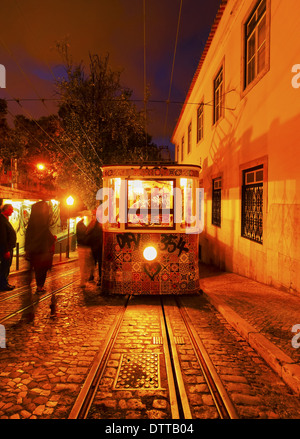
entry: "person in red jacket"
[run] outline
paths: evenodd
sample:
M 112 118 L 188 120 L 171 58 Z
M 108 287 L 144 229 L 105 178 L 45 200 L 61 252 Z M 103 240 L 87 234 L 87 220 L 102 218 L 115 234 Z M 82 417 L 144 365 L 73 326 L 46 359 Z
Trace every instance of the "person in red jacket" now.
M 13 253 L 13 249 L 16 245 L 16 233 L 12 225 L 10 224 L 9 219 L 10 216 L 13 212 L 13 206 L 10 204 L 6 204 L 1 208 L 0 219 L 0 291 L 7 291 L 11 290 L 16 287 L 8 283 L 8 278 L 12 261 Z

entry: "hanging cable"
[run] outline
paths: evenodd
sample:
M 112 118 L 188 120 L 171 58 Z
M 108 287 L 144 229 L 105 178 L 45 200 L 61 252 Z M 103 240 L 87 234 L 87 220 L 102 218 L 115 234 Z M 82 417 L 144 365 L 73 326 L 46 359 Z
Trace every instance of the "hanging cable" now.
M 147 93 L 146 72 L 146 4 L 146 0 L 143 0 L 143 27 L 144 47 L 144 110 L 145 130 L 145 141 L 146 153 L 146 157 L 148 160 L 147 143 Z
M 45 106 L 47 108 L 45 104 L 45 99 L 42 98 L 36 90 L 31 80 L 28 75 L 24 72 L 22 68 L 19 64 L 15 59 L 11 52 L 4 42 L 2 38 L 0 38 L 0 41 L 2 45 L 14 61 L 25 79 L 31 86 L 35 92 L 38 97 L 38 99 L 37 100 L 42 102 Z M 34 121 L 44 132 L 52 141 L 55 145 L 57 145 L 63 152 L 63 150 L 47 132 L 42 128 L 28 111 L 21 105 L 20 100 L 21 99 L 13 99 L 12 96 L 10 100 L 15 100 L 25 112 L 29 114 L 30 119 Z M 72 140 L 69 137 L 69 139 L 73 144 L 76 148 L 77 152 L 79 152 L 78 149 Z M 71 158 L 69 155 L 69 158 L 73 161 L 74 165 L 76 163 Z M 57 119 L 59 122 L 58 116 L 54 115 Z
M 85 136 L 88 142 L 92 148 L 95 154 L 99 161 L 100 165 L 102 165 L 102 162 L 95 148 L 81 124 L 78 120 L 78 124 L 81 130 Z M 29 29 L 27 22 L 25 19 L 23 11 L 20 6 L 17 0 L 15 0 L 15 4 L 29 32 L 31 33 L 31 29 Z M 55 76 L 53 71 L 48 62 L 46 62 L 47 67 L 54 80 L 58 79 Z M 18 61 L 15 61 L 19 68 L 22 72 L 26 80 L 26 74 L 22 69 L 17 62 Z M 65 133 L 78 152 L 78 149 L 74 144 L 67 132 Z M 35 91 L 37 95 L 46 107 L 45 103 L 45 99 L 40 98 L 39 94 Z M 33 89 L 35 90 L 35 89 L 31 81 L 29 79 L 29 81 L 32 85 Z M 67 105 L 70 110 L 70 106 L 68 102 Z M 56 116 L 58 121 L 59 120 L 58 116 Z M 58 102 L 61 99 L 57 99 Z M 6 50 L 8 51 L 8 47 Z
M 57 148 L 61 150 L 61 152 L 67 156 L 69 160 L 73 162 L 74 164 L 80 171 L 81 172 L 86 175 L 87 179 L 88 178 L 93 184 L 94 182 L 85 171 L 81 168 L 78 165 L 69 154 L 67 154 L 65 150 L 62 148 L 60 146 L 44 129 L 23 106 L 19 103 L 19 104 L 22 108 L 28 115 L 29 119 L 35 123 L 44 133 L 50 139 L 52 143 L 56 145 Z M 46 150 L 48 149 L 44 146 L 46 145 L 41 145 L 46 149 Z M 13 116 L 11 112 L 7 111 Z M 48 152 L 50 152 L 49 149 Z
M 181 0 L 180 5 L 177 27 L 175 43 L 173 59 L 172 68 L 171 73 L 169 90 L 167 102 L 166 113 L 164 128 L 164 137 L 166 137 L 167 121 L 168 116 L 168 112 L 170 101 L 171 92 L 173 77 L 175 62 L 177 48 L 179 31 L 181 15 L 182 7 L 182 0 Z
M 150 100 L 150 99 L 146 101 L 149 103 L 174 104 L 183 105 L 181 104 L 192 105 L 200 105 L 200 103 L 201 103 L 205 106 L 213 106 L 213 100 L 206 102 L 191 102 L 180 101 L 154 100 Z M 41 99 L 46 102 L 47 101 L 60 101 L 60 99 L 46 98 L 12 98 L 10 99 L 4 99 L 8 102 L 14 102 L 18 103 L 24 101 L 41 101 Z M 236 91 L 236 89 L 232 89 L 222 94 L 223 97 L 230 93 L 234 91 Z M 132 99 L 129 101 L 134 102 L 144 102 L 144 99 Z M 226 109 L 231 110 L 235 110 L 235 108 L 225 107 L 227 106 L 225 106 L 220 107 Z M 122 98 L 120 101 L 123 102 Z M 116 101 L 116 99 L 113 100 Z M 105 100 L 107 99 L 102 99 Z
M 24 71 L 16 59 L 1 37 L 0 38 L 0 42 L 3 47 L 7 52 L 11 58 L 16 64 L 18 68 L 23 76 L 25 80 L 33 89 L 35 93 L 38 97 L 40 101 L 44 103 L 43 99 L 39 96 L 39 94 L 35 88 L 35 87 L 29 77 Z

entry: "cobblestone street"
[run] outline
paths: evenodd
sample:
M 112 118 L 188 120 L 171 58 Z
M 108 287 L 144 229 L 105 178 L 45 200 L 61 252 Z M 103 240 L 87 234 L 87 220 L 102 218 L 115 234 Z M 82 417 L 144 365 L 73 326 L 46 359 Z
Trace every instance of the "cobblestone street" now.
M 210 266 L 201 268 L 203 296 L 183 297 L 183 302 L 217 369 L 232 400 L 236 404 L 240 417 L 247 419 L 300 419 L 298 388 L 299 351 L 291 347 L 291 328 L 299 315 L 299 298 L 233 275 L 216 272 Z M 78 272 L 73 270 L 77 264 L 76 260 L 69 264 L 55 265 L 52 276 L 63 272 L 67 276 L 48 281 L 47 292 L 75 279 L 75 283 L 56 294 L 54 315 L 47 300 L 39 301 L 32 314 L 32 310 L 17 314 L 6 323 L 6 349 L 1 349 L 0 394 L 0 419 L 67 419 L 98 351 L 125 301 L 125 297 L 100 295 L 95 283 L 91 282 L 85 290 L 79 288 Z M 110 390 L 118 369 L 121 356 L 128 348 L 135 352 L 161 352 L 160 346 L 155 344 L 154 338 L 159 336 L 159 323 L 149 314 L 152 308 L 146 305 L 149 298 L 136 297 L 131 300 L 129 308 L 134 314 L 128 314 L 107 364 L 107 368 L 96 398 L 97 419 L 143 419 L 146 410 L 148 419 L 170 419 L 168 396 L 166 391 L 122 390 L 117 393 Z M 189 347 L 178 345 L 179 359 L 189 397 L 192 402 L 193 418 L 216 419 L 210 395 L 205 392 L 205 384 Z M 258 350 L 258 343 L 253 341 L 256 331 L 269 347 L 272 342 L 269 352 L 271 368 L 268 363 L 268 355 Z M 284 337 L 272 334 L 270 321 L 275 326 L 277 315 L 274 303 L 278 303 L 277 329 L 281 329 Z M 173 314 L 173 330 L 178 339 L 184 336 L 181 326 L 176 325 L 177 316 Z M 21 272 L 13 278 L 18 287 L 23 284 Z M 283 360 L 281 367 L 284 372 L 276 373 L 277 362 Z M 2 311 L 8 310 L 8 301 L 2 301 L 1 306 Z M 255 293 L 255 300 L 251 308 L 250 299 Z M 284 356 L 277 359 L 279 349 Z M 245 328 L 253 330 L 245 335 Z M 259 345 L 264 349 L 264 342 Z

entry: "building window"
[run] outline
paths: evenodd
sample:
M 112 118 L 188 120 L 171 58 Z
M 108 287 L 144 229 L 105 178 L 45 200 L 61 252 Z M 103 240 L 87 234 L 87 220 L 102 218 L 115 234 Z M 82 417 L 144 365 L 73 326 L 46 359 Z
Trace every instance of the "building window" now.
M 224 114 L 224 110 L 223 79 L 223 67 L 222 67 L 216 77 L 214 81 L 214 115 L 213 119 L 214 125 Z
M 181 161 L 185 160 L 184 159 L 184 136 L 182 137 L 181 146 Z
M 266 6 L 266 0 L 260 0 L 256 5 L 245 24 L 245 80 L 244 89 L 257 77 L 264 71 L 267 66 L 267 29 Z
M 204 113 L 203 109 L 204 109 L 203 101 L 199 106 L 197 110 L 197 142 L 199 142 L 203 137 L 203 119 Z
M 243 171 L 242 201 L 242 225 L 241 236 L 261 244 L 263 243 L 263 171 L 263 165 Z
M 215 178 L 217 179 L 213 179 L 212 200 L 212 224 L 216 226 L 221 227 L 221 192 L 222 182 L 221 178 Z
M 188 138 L 187 153 L 189 154 L 191 151 L 191 138 L 192 124 L 190 123 L 188 127 Z

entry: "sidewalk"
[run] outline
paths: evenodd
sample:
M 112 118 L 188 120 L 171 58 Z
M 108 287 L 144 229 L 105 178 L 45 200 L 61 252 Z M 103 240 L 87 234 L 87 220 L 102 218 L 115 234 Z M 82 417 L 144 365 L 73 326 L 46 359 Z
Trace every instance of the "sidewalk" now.
M 232 273 L 222 272 L 211 266 L 200 264 L 200 284 L 204 294 L 210 302 L 239 333 L 264 359 L 296 393 L 300 395 L 300 347 L 297 349 L 292 346 L 292 338 L 299 344 L 300 338 L 292 329 L 294 325 L 300 324 L 300 294 L 285 292 Z

